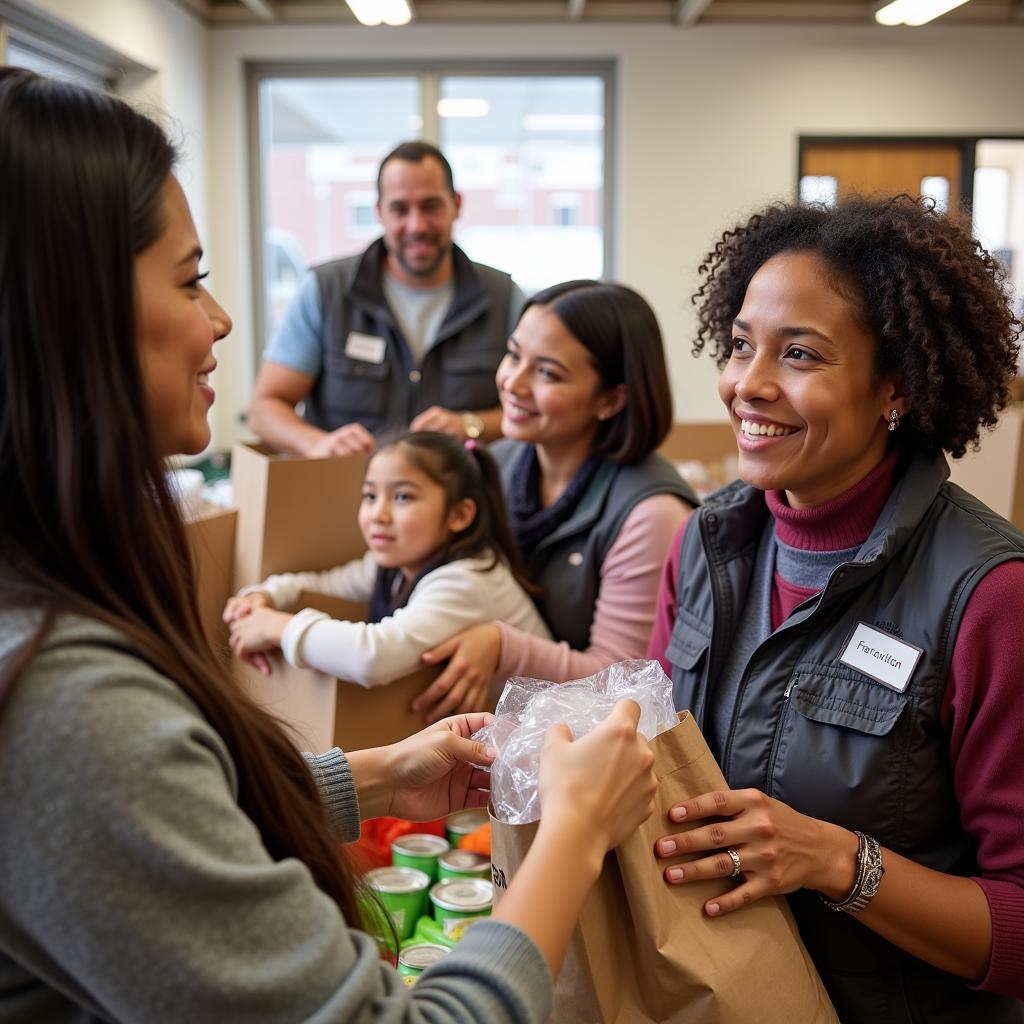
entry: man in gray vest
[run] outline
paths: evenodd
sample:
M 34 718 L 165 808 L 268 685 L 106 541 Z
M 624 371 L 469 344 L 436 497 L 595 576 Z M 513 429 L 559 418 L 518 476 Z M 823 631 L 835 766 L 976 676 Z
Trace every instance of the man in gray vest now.
M 250 411 L 250 426 L 263 440 L 279 449 L 311 457 L 360 452 L 373 448 L 375 435 L 403 428 L 440 430 L 459 437 L 489 440 L 500 435 L 500 415 L 494 378 L 525 297 L 507 274 L 471 261 L 452 240 L 452 228 L 462 206 L 448 161 L 436 147 L 422 142 L 403 143 L 385 157 L 379 168 L 377 210 L 384 234 L 361 254 L 320 265 L 309 273 L 265 352 Z

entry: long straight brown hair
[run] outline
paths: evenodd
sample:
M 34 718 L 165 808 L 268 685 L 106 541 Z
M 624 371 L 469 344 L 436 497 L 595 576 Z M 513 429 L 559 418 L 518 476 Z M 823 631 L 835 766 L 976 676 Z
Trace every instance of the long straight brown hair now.
M 176 682 L 224 740 L 237 767 L 240 806 L 257 827 L 272 858 L 294 856 L 306 864 L 320 888 L 337 902 L 350 924 L 359 922 L 352 876 L 339 843 L 331 833 L 309 769 L 278 723 L 245 697 L 205 639 L 198 615 L 191 564 L 182 523 L 168 488 L 147 405 L 136 344 L 133 261 L 163 230 L 162 192 L 174 165 L 175 152 L 160 127 L 122 102 L 92 90 L 49 80 L 19 69 L 0 69 L 0 608 L 33 608 L 46 612 L 37 636 L 0 668 L 0 698 L 12 688 L 58 613 L 75 613 L 108 623 L 133 640 L 149 663 Z

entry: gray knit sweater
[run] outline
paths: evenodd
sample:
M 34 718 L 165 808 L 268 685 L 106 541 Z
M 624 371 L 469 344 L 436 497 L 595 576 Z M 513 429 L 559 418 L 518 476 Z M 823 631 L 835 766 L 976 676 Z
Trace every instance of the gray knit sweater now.
M 99 1021 L 241 1024 L 271 1022 L 542 1022 L 551 1002 L 551 979 L 538 949 L 520 930 L 495 922 L 481 923 L 410 991 L 390 967 L 379 961 L 373 940 L 347 927 L 335 904 L 316 887 L 306 867 L 293 859 L 274 862 L 236 799 L 236 770 L 223 742 L 177 685 L 141 660 L 124 636 L 88 619 L 61 619 L 0 712 L 0 1024 L 82 1024 Z M 333 751 L 312 764 L 335 822 L 353 838 L 359 813 L 345 756 Z M 0 664 L 31 635 L 39 619 L 29 613 L 1 612 Z

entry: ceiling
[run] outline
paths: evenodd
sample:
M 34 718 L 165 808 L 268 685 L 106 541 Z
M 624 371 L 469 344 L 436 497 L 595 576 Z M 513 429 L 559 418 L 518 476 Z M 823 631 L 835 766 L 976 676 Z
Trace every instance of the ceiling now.
M 557 23 L 594 24 L 664 24 L 685 28 L 706 23 L 871 23 L 880 0 L 409 0 L 414 12 L 414 23 L 428 24 Z M 182 5 L 212 25 L 251 24 L 356 23 L 344 0 L 176 0 Z M 1024 0 L 972 0 L 941 18 L 939 24 L 992 23 L 1024 24 Z

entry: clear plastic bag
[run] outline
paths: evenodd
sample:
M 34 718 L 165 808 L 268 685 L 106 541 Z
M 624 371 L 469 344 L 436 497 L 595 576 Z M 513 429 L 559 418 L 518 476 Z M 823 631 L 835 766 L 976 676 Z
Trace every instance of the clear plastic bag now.
M 585 735 L 608 715 L 617 701 L 626 698 L 636 701 L 641 710 L 637 731 L 649 740 L 677 724 L 669 679 L 657 661 L 631 660 L 613 664 L 592 676 L 571 682 L 561 683 L 518 677 L 509 679 L 498 702 L 494 721 L 473 736 L 499 751 L 491 769 L 491 802 L 496 819 L 512 824 L 524 824 L 540 819 L 540 810 L 537 783 L 540 754 L 546 730 L 555 723 L 566 723 L 575 739 Z

